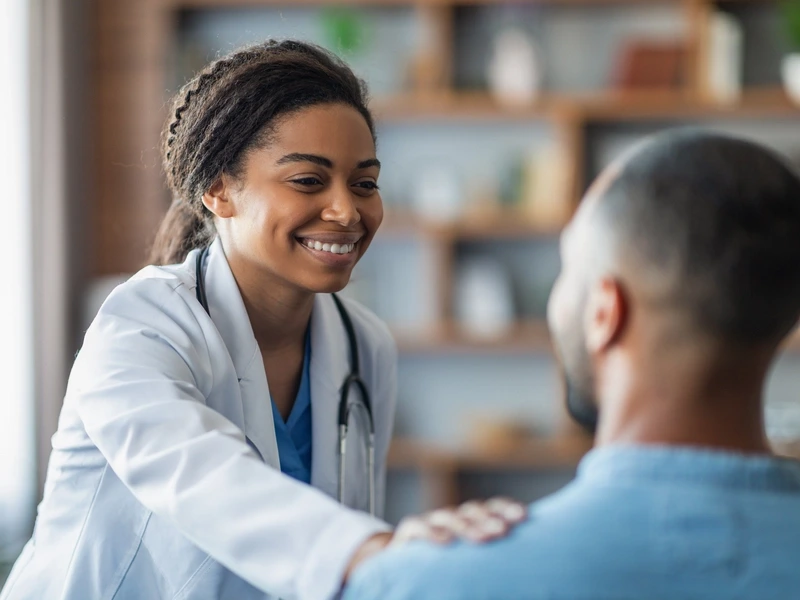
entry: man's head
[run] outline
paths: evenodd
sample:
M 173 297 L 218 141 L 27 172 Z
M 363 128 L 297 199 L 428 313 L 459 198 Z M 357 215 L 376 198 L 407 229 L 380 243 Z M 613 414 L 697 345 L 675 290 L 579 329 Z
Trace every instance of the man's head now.
M 683 344 L 773 351 L 800 317 L 800 178 L 776 154 L 754 143 L 704 131 L 682 130 L 650 137 L 603 172 L 594 183 L 562 237 L 562 271 L 550 297 L 548 320 L 567 383 L 567 400 L 570 413 L 587 428 L 594 428 L 608 383 L 599 377 L 614 359 L 616 350 L 627 344 L 637 351 L 660 344 L 669 336 Z

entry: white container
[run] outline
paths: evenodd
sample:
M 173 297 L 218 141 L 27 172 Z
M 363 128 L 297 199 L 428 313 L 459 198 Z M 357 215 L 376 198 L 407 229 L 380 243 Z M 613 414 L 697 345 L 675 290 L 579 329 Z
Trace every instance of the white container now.
M 709 25 L 708 72 L 708 92 L 711 99 L 717 102 L 731 104 L 739 101 L 741 97 L 742 85 L 743 43 L 743 32 L 741 23 L 731 15 L 717 10 L 711 16 Z
M 795 103 L 800 104 L 800 52 L 784 55 L 782 63 L 782 76 L 785 90 L 787 94 Z
M 500 33 L 494 41 L 494 51 L 488 67 L 487 77 L 490 91 L 495 99 L 501 104 L 511 106 L 523 106 L 529 104 L 535 100 L 539 92 L 541 81 L 541 72 L 536 49 L 532 40 L 524 32 L 514 29 L 509 29 Z
M 416 213 L 428 222 L 442 224 L 453 222 L 459 218 L 463 207 L 461 185 L 457 174 L 452 168 L 431 166 L 421 169 L 412 186 L 413 207 Z
M 508 333 L 514 322 L 514 302 L 510 276 L 502 264 L 488 257 L 475 257 L 465 261 L 458 273 L 455 303 L 456 316 L 463 332 L 473 337 L 487 339 L 496 338 Z

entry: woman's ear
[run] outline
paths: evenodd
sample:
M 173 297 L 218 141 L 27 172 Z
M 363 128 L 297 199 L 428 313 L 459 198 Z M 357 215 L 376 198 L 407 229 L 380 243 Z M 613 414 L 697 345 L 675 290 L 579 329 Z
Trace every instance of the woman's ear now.
M 225 219 L 232 217 L 235 213 L 231 192 L 233 181 L 223 173 L 202 197 L 202 202 L 205 207 L 218 218 Z

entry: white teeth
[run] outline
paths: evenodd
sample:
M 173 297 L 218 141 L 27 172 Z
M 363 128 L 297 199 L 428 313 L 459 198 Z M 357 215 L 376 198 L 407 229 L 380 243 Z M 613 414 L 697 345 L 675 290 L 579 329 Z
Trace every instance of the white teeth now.
M 356 244 L 336 244 L 324 243 L 317 241 L 307 239 L 302 242 L 308 247 L 315 250 L 329 252 L 335 254 L 347 254 L 353 251 Z

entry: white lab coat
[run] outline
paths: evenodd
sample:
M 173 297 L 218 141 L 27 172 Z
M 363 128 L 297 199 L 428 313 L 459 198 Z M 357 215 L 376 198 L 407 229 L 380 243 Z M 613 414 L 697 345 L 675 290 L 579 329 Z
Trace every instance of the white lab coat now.
M 339 390 L 350 369 L 348 343 L 342 322 L 330 295 L 317 295 L 311 318 L 311 387 L 313 443 L 312 487 L 281 475 L 268 386 L 261 356 L 237 286 L 219 241 L 213 243 L 207 262 L 205 282 L 212 321 L 195 297 L 195 250 L 182 265 L 145 269 L 111 293 L 88 331 L 72 371 L 49 466 L 44 499 L 40 506 L 34 534 L 15 566 L 0 600 L 100 600 L 326 598 L 336 595 L 344 567 L 353 551 L 370 535 L 388 528 L 382 521 L 337 503 L 337 414 Z M 377 506 L 383 506 L 386 456 L 392 428 L 396 385 L 396 348 L 385 325 L 357 303 L 345 301 L 358 337 L 362 375 L 371 393 L 376 428 Z M 346 505 L 366 508 L 367 484 L 362 429 L 354 418 L 348 452 Z

